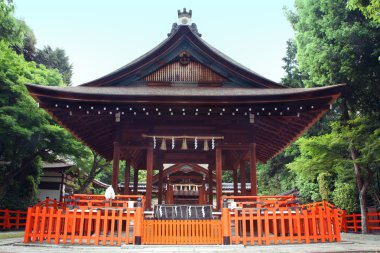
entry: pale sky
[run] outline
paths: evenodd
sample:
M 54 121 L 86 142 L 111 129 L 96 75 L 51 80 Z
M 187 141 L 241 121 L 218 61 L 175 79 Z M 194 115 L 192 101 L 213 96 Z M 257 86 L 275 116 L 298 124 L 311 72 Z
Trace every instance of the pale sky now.
M 16 7 L 16 17 L 24 20 L 33 30 L 37 39 L 37 47 L 41 48 L 45 45 L 64 49 L 69 57 L 74 69 L 74 74 L 72 80 L 74 86 L 96 79 L 113 71 L 130 62 L 150 50 L 166 38 L 172 27 L 172 23 L 177 22 L 177 10 L 185 7 L 193 11 L 192 22 L 196 23 L 203 39 L 216 48 L 238 62 L 267 78 L 279 82 L 284 75 L 282 59 L 285 55 L 287 39 L 295 37 L 293 31 L 284 14 L 283 7 L 292 8 L 294 0 L 274 0 L 270 1 L 248 0 L 219 1 L 215 0 L 116 0 L 14 0 Z

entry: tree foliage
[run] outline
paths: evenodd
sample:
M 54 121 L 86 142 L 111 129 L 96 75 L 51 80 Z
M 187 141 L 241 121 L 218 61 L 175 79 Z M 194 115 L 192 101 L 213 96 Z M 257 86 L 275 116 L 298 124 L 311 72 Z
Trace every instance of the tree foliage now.
M 61 74 L 63 78 L 63 81 L 68 85 L 70 85 L 73 72 L 72 71 L 72 64 L 69 63 L 69 59 L 64 50 L 59 48 L 54 49 L 54 50 L 49 46 L 45 46 L 42 50 L 38 49 L 34 59 L 37 63 L 45 65 L 46 67 L 50 69 L 54 69 L 58 70 Z
M 288 17 L 296 33 L 297 55 L 300 71 L 307 74 L 307 79 L 303 81 L 308 87 L 342 83 L 347 83 L 338 106 L 333 111 L 334 117 L 331 131 L 317 137 L 305 138 L 299 141 L 301 156 L 289 165 L 297 174 L 304 175 L 308 174 L 311 181 L 315 180 L 320 173 L 330 173 L 337 174 L 337 180 L 347 175 L 346 171 L 354 171 L 352 181 L 356 182 L 362 216 L 365 217 L 367 202 L 367 191 L 370 186 L 370 179 L 379 169 L 373 153 L 367 150 L 374 148 L 373 143 L 377 143 L 379 137 L 376 133 L 380 123 L 375 119 L 378 115 L 380 106 L 380 66 L 378 60 L 380 53 L 380 24 L 364 17 L 361 12 L 349 10 L 347 6 L 347 1 L 319 0 L 295 0 L 295 12 L 288 12 Z M 366 222 L 364 217 L 362 231 L 366 233 Z M 366 141 L 372 138 L 372 144 Z
M 349 0 L 347 5 L 350 9 L 354 10 L 359 9 L 363 14 L 366 18 L 368 18 L 372 19 L 377 22 L 380 23 L 380 0 Z
M 42 172 L 42 161 L 51 161 L 72 153 L 82 145 L 77 141 L 65 130 L 52 121 L 51 117 L 43 110 L 39 108 L 37 104 L 28 93 L 25 84 L 30 83 L 37 83 L 43 85 L 49 85 L 60 86 L 64 85 L 61 74 L 57 71 L 31 61 L 34 56 L 36 40 L 32 31 L 24 22 L 16 20 L 13 16 L 14 7 L 12 1 L 0 0 L 0 175 L 0 207 L 15 209 L 23 209 L 35 202 L 40 176 Z
M 22 45 L 23 35 L 22 29 L 17 21 L 13 16 L 14 9 L 14 5 L 12 0 L 0 0 L 0 41 L 4 41 L 8 42 L 12 44 L 15 44 Z

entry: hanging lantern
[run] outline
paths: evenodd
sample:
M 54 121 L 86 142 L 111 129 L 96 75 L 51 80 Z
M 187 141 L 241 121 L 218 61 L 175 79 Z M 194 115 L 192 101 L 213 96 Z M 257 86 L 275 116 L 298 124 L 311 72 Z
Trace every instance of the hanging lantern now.
M 186 138 L 184 138 L 182 144 L 181 149 L 183 150 L 187 150 L 188 146 L 187 148 L 187 142 Z
M 208 151 L 209 149 L 208 141 L 206 138 L 204 141 L 204 151 Z
M 167 149 L 166 144 L 166 139 L 162 139 L 162 144 L 161 142 L 160 150 L 166 150 Z

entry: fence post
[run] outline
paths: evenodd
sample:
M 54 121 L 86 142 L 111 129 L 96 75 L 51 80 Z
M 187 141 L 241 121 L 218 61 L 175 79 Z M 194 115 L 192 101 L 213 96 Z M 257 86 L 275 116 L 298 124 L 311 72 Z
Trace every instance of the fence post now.
M 7 209 L 5 209 L 4 218 L 4 223 L 3 228 L 6 229 L 10 229 L 11 227 L 10 221 L 10 217 L 9 210 Z
M 340 242 L 341 241 L 341 237 L 340 234 L 342 229 L 340 228 L 339 227 L 339 210 L 335 208 L 333 210 L 334 229 L 335 235 L 335 240 L 336 242 Z
M 137 245 L 141 245 L 142 224 L 143 220 L 143 219 L 142 200 L 140 196 L 137 200 L 137 206 L 135 214 L 135 244 Z
M 32 207 L 29 207 L 27 213 L 25 229 L 24 236 L 24 243 L 26 243 L 30 241 L 30 235 L 32 223 Z
M 341 232 L 343 232 L 347 233 L 348 231 L 346 219 L 346 210 L 342 210 L 341 226 Z
M 229 212 L 227 199 L 223 199 L 222 214 L 222 222 L 223 240 L 223 244 L 225 245 L 229 245 L 230 243 L 230 214 Z

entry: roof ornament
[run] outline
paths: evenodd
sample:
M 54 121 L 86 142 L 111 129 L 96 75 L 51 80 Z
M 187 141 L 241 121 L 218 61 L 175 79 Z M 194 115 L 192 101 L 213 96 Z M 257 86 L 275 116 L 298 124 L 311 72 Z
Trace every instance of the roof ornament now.
M 182 66 L 185 66 L 189 64 L 190 62 L 190 54 L 188 52 L 184 51 L 180 53 L 179 57 L 179 61 Z
M 186 11 L 186 8 L 183 8 L 183 11 L 178 10 L 178 25 L 191 25 L 192 10 L 189 10 L 189 12 Z
M 178 21 L 177 23 L 173 23 L 172 28 L 170 33 L 168 33 L 168 37 L 169 37 L 174 34 L 175 34 L 176 31 L 179 30 L 180 26 L 188 26 L 192 32 L 196 34 L 197 36 L 201 37 L 201 34 L 198 32 L 197 25 L 191 21 L 192 15 L 192 10 L 187 11 L 186 8 L 183 8 L 183 10 L 184 11 L 178 10 Z

